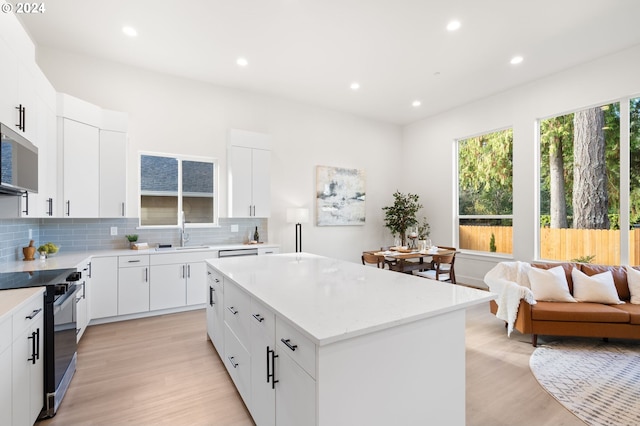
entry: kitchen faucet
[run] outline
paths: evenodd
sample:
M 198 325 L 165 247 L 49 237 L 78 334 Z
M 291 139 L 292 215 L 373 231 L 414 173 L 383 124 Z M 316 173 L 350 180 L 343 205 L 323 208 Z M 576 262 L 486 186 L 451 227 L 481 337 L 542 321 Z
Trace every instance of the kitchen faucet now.
M 184 247 L 187 242 L 189 241 L 190 237 L 185 231 L 185 214 L 183 210 L 181 213 L 181 219 L 180 240 L 180 247 Z

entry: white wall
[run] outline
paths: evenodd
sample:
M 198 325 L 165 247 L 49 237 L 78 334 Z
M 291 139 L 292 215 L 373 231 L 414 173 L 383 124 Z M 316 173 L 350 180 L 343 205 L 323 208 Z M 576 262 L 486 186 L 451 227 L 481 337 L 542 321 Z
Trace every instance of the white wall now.
M 637 74 L 640 67 L 640 45 L 622 52 L 597 60 L 482 100 L 477 101 L 405 127 L 403 134 L 403 149 L 404 163 L 408 165 L 403 174 L 403 189 L 420 195 L 431 224 L 433 242 L 449 246 L 455 242 L 455 157 L 454 140 L 513 126 L 514 140 L 514 168 L 513 172 L 514 196 L 514 259 L 528 261 L 536 259 L 538 251 L 536 247 L 537 165 L 538 147 L 535 137 L 535 123 L 537 119 L 611 102 L 627 96 L 640 95 L 640 79 Z M 457 278 L 461 281 L 481 285 L 484 274 L 499 261 L 505 258 L 462 254 L 456 259 Z
M 282 99 L 165 75 L 98 59 L 40 47 L 37 54 L 38 63 L 57 91 L 69 94 L 108 109 L 128 112 L 130 135 L 128 174 L 129 191 L 128 205 L 137 207 L 138 169 L 138 151 L 151 151 L 217 157 L 220 161 L 220 217 L 226 217 L 226 141 L 228 129 L 234 128 L 270 134 L 273 142 L 271 194 L 272 204 L 269 231 L 269 242 L 281 244 L 283 251 L 295 251 L 294 226 L 286 223 L 286 208 L 291 207 L 307 207 L 314 211 L 315 201 L 315 166 L 320 165 L 364 169 L 367 175 L 366 225 L 362 226 L 334 227 L 316 227 L 314 214 L 311 223 L 303 225 L 303 247 L 305 251 L 359 262 L 361 252 L 392 241 L 383 223 L 382 206 L 391 203 L 393 192 L 399 188 L 401 132 L 400 127 Z

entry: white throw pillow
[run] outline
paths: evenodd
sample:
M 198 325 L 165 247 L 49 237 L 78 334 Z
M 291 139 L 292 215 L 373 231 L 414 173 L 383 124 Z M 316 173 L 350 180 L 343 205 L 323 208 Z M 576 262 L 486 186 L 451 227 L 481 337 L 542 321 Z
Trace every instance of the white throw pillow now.
M 606 271 L 595 275 L 589 276 L 574 268 L 572 271 L 573 289 L 573 294 L 576 300 L 580 302 L 589 302 L 609 304 L 616 304 L 625 303 L 620 301 L 614 282 L 611 271 Z
M 528 277 L 531 285 L 531 289 L 536 300 L 543 301 L 570 302 L 577 302 L 570 293 L 565 273 L 562 266 L 558 266 L 550 269 L 544 269 L 532 267 L 528 272 Z
M 627 281 L 629 289 L 631 296 L 630 302 L 633 304 L 640 304 L 640 271 L 635 269 L 630 266 L 627 266 Z

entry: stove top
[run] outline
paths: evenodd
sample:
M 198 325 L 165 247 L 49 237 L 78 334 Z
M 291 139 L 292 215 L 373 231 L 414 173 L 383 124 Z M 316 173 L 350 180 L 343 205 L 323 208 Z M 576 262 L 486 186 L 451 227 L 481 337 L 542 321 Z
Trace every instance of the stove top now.
M 54 269 L 52 270 L 44 270 L 29 272 L 6 272 L 0 273 L 0 290 L 13 289 L 29 287 L 37 287 L 55 284 L 62 284 L 67 282 L 67 277 L 75 272 L 75 269 Z

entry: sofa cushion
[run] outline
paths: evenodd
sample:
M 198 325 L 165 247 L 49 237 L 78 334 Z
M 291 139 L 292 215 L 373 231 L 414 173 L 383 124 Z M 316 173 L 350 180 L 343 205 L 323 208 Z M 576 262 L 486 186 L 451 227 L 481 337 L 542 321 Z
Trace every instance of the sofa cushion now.
M 634 267 L 628 266 L 626 267 L 627 273 L 627 277 L 630 295 L 630 302 L 633 304 L 640 304 L 640 271 Z
M 529 279 L 534 298 L 541 301 L 568 302 L 577 302 L 570 293 L 564 270 L 560 265 L 546 270 L 533 268 L 529 269 L 528 274 Z
M 616 305 L 615 308 L 622 310 L 626 312 L 630 315 L 630 323 L 636 325 L 640 325 L 640 305 L 628 304 L 622 305 Z M 640 336 L 640 329 L 638 332 L 638 336 Z
M 583 322 L 622 323 L 627 323 L 631 320 L 629 312 L 619 309 L 621 305 L 611 306 L 602 304 L 585 302 L 586 303 L 554 302 L 539 302 L 531 307 L 532 319 L 542 321 L 560 321 Z
M 607 271 L 597 274 L 589 276 L 577 269 L 572 269 L 572 277 L 574 286 L 573 295 L 578 302 L 589 302 L 609 304 L 618 304 L 622 303 L 618 296 L 611 271 Z
M 607 271 L 611 271 L 620 300 L 627 301 L 630 299 L 630 295 L 627 280 L 627 273 L 624 266 L 610 266 L 604 265 L 580 264 L 580 270 L 587 275 L 590 276 Z
M 560 266 L 564 269 L 565 275 L 570 292 L 573 292 L 573 284 L 571 276 L 571 272 L 573 268 L 579 268 L 580 265 L 576 263 L 571 263 L 567 262 L 565 263 L 532 263 L 531 266 L 535 268 L 544 269 L 548 269 Z

